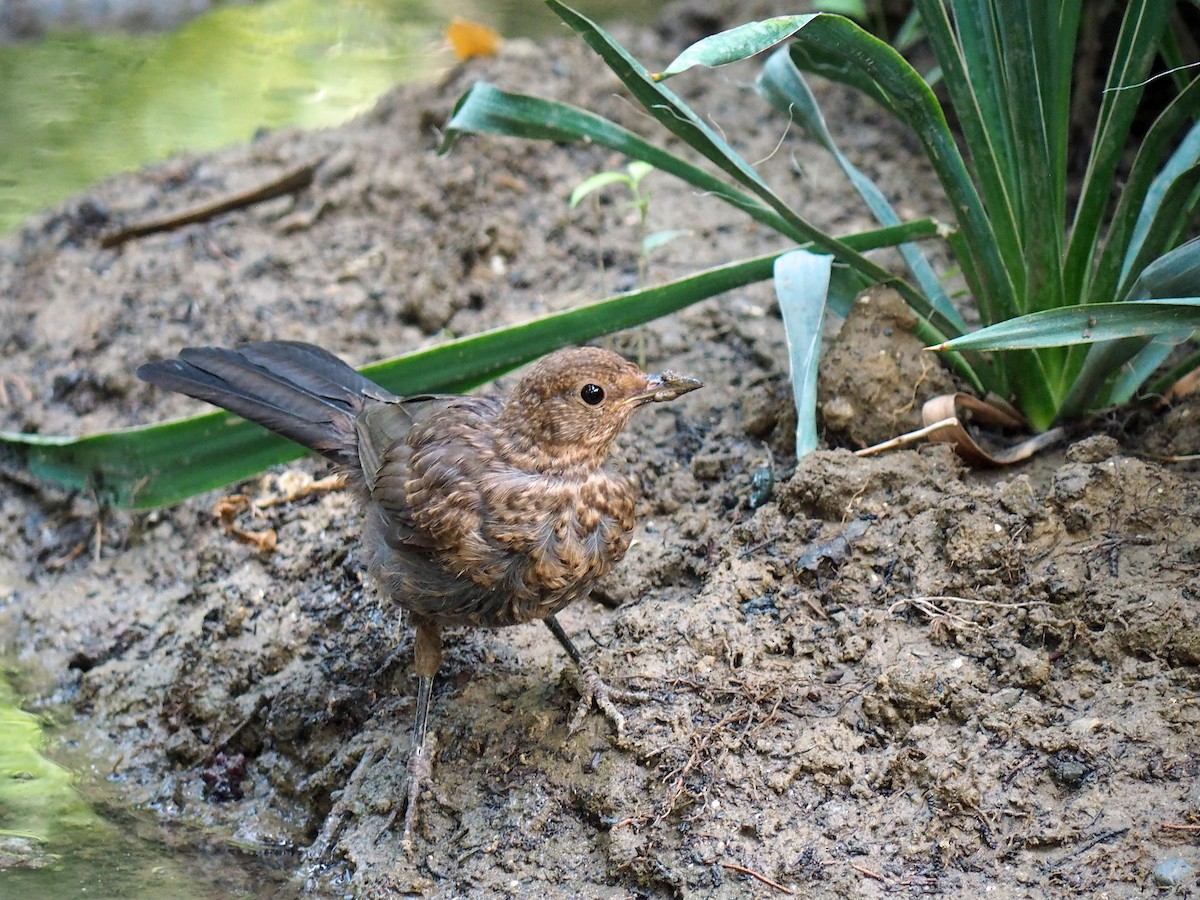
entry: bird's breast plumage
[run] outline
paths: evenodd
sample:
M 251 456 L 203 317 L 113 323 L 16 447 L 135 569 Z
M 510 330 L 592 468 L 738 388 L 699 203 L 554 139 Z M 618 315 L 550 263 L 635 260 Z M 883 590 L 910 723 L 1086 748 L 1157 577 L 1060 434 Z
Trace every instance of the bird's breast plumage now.
M 370 570 L 399 604 L 437 623 L 503 626 L 547 617 L 590 592 L 591 586 L 626 554 L 633 525 L 635 491 L 629 479 L 602 466 L 551 474 L 517 467 L 498 453 L 493 440 L 494 409 L 488 405 L 462 404 L 416 422 L 402 440 L 395 440 L 380 453 L 378 470 L 370 481 L 375 508 L 369 511 L 367 529 L 381 537 L 370 561 Z

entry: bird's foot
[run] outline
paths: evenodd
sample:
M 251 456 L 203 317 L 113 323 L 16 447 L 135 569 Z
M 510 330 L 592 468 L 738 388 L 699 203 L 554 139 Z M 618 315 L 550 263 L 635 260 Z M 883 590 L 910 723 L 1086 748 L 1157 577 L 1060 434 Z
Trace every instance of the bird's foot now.
M 584 663 L 578 666 L 577 671 L 578 687 L 580 698 L 568 727 L 567 738 L 570 739 L 581 727 L 588 713 L 593 706 L 605 715 L 615 732 L 617 746 L 625 746 L 625 719 L 615 702 L 632 703 L 648 702 L 652 698 L 646 692 L 630 691 L 610 688 L 591 665 Z
M 435 802 L 449 811 L 456 813 L 461 812 L 437 791 L 432 778 L 432 751 L 428 743 L 422 745 L 411 753 L 407 766 L 407 784 L 404 804 L 395 806 L 376 839 L 378 841 L 391 831 L 403 810 L 403 826 L 400 845 L 405 853 L 411 855 L 413 851 L 422 796 L 428 787 Z
M 408 765 L 408 785 L 401 845 L 406 854 L 411 854 L 413 850 L 413 835 L 415 831 L 418 808 L 423 787 L 432 783 L 432 768 L 428 746 L 424 743 L 411 754 Z

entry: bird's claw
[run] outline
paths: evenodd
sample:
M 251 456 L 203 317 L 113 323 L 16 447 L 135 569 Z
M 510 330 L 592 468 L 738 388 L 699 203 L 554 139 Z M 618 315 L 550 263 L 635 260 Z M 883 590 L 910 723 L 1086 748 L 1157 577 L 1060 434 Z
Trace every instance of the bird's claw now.
M 603 714 L 614 729 L 617 746 L 625 746 L 625 718 L 617 707 L 615 701 L 626 703 L 638 703 L 650 701 L 650 695 L 643 692 L 615 689 L 608 686 L 592 666 L 584 664 L 577 669 L 578 689 L 580 697 L 568 726 L 567 736 L 568 740 L 579 731 L 590 710 L 593 706 Z

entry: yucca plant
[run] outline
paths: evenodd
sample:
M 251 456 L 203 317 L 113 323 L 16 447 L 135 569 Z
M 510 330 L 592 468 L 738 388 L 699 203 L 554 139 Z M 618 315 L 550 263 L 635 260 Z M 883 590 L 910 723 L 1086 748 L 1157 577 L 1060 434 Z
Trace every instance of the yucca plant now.
M 835 257 L 834 287 L 842 295 L 856 284 L 889 280 L 922 319 L 921 331 L 937 349 L 957 351 L 951 362 L 975 389 L 1014 401 L 1035 431 L 1130 399 L 1200 321 L 1200 242 L 1189 239 L 1200 203 L 1200 79 L 1176 70 L 1173 95 L 1138 137 L 1132 135 L 1155 59 L 1181 61 L 1169 24 L 1173 0 L 1135 0 L 1125 8 L 1104 92 L 1095 98 L 1094 138 L 1077 199 L 1071 203 L 1068 175 L 1072 73 L 1082 0 L 916 0 L 915 5 L 937 60 L 956 132 L 935 92 L 899 53 L 846 18 L 825 14 L 783 16 L 713 35 L 690 47 L 659 74 L 650 74 L 596 25 L 555 0 L 546 2 L 595 49 L 652 116 L 721 171 L 715 176 L 588 112 L 478 84 L 460 100 L 448 134 L 475 131 L 559 140 L 587 138 L 664 169 L 748 212 L 785 237 Z M 820 232 L 779 199 L 751 168 L 661 82 L 696 65 L 717 66 L 747 58 L 787 40 L 766 62 L 758 83 L 761 93 L 831 151 L 883 226 L 900 224 L 879 190 L 836 149 L 802 73 L 817 74 L 857 88 L 911 127 L 921 142 L 956 219 L 946 238 L 983 327 L 971 334 L 920 250 L 910 243 L 901 248 L 912 279 L 895 279 L 844 242 Z M 1200 364 L 1190 355 L 1182 367 Z
M 467 390 L 568 343 L 581 342 L 652 320 L 731 289 L 776 277 L 777 285 L 792 285 L 780 294 L 796 334 L 820 335 L 820 310 L 831 282 L 834 307 L 843 308 L 866 281 L 856 273 L 859 269 L 878 279 L 889 274 L 860 255 L 864 251 L 935 234 L 935 224 L 928 219 L 835 238 L 824 237 L 775 198 L 770 205 L 735 190 L 715 177 L 586 112 L 567 110 L 534 98 L 516 99 L 483 85 L 473 93 L 476 109 L 493 98 L 533 123 L 534 136 L 568 140 L 589 137 L 617 147 L 661 169 L 681 174 L 705 190 L 712 190 L 798 242 L 813 241 L 859 266 L 831 274 L 827 257 L 796 256 L 784 248 L 761 256 L 720 265 L 685 277 L 516 325 L 454 340 L 370 366 L 363 371 L 386 388 L 402 394 Z M 35 479 L 89 492 L 101 503 L 139 508 L 163 505 L 248 477 L 264 468 L 300 456 L 302 449 L 247 422 L 231 423 L 229 414 L 214 412 L 173 423 L 80 436 L 0 433 L 0 456 L 11 470 L 21 470 Z M 815 386 L 816 340 L 799 340 L 795 354 L 799 383 Z M 807 411 L 801 446 L 815 446 L 811 395 L 799 402 Z M 753 174 L 744 162 L 733 164 Z
M 1107 87 L 1098 98 L 1094 139 L 1077 201 L 1068 204 L 1068 120 L 1073 52 L 1080 25 L 1081 0 L 916 0 L 959 130 L 953 132 L 934 92 L 898 53 L 845 18 L 826 14 L 781 17 L 732 29 L 694 44 L 660 74 L 652 75 L 594 23 L 555 0 L 547 4 L 596 50 L 650 114 L 709 163 L 705 168 L 588 111 L 478 83 L 460 100 L 447 130 L 446 148 L 470 131 L 561 141 L 589 140 L 665 171 L 743 211 L 784 238 L 781 249 L 571 311 L 406 355 L 368 370 L 383 385 L 400 393 L 466 389 L 561 345 L 639 324 L 735 287 L 773 278 L 787 329 L 799 415 L 797 447 L 800 454 L 817 446 L 814 394 L 825 305 L 844 313 L 855 293 L 873 282 L 890 282 L 920 318 L 919 329 L 976 391 L 1015 399 L 1035 429 L 1131 398 L 1200 322 L 1200 241 L 1188 239 L 1200 204 L 1200 80 L 1190 75 L 1168 24 L 1175 2 L 1142 0 L 1129 3 L 1114 47 Z M 75 437 L 0 433 L 0 451 L 9 465 L 44 480 L 92 492 L 101 502 L 134 506 L 160 505 L 228 483 L 299 454 L 297 448 L 247 423 L 230 428 L 225 413 L 213 413 L 172 424 Z M 763 94 L 833 154 L 882 226 L 872 231 L 835 237 L 821 231 L 780 198 L 717 133 L 661 82 L 695 65 L 713 66 L 744 59 L 791 38 L 767 60 L 758 83 Z M 880 191 L 838 151 L 801 73 L 815 72 L 858 88 L 915 129 L 957 217 L 946 237 L 984 327 L 971 334 L 916 243 L 944 232 L 930 219 L 901 223 Z M 1132 147 L 1131 135 L 1151 66 L 1159 56 L 1173 69 L 1174 95 Z M 864 255 L 866 250 L 898 245 L 911 277 L 897 278 Z M 1200 365 L 1200 354 L 1193 352 L 1147 387 L 1152 390 Z

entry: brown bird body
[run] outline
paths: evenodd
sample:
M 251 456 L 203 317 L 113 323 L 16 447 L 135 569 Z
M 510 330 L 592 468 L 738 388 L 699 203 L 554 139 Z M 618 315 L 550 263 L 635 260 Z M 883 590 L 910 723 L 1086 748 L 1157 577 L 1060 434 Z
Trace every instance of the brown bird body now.
M 432 679 L 441 661 L 440 627 L 448 625 L 505 626 L 543 619 L 581 670 L 585 704 L 599 706 L 620 730 L 622 720 L 605 685 L 583 660 L 553 615 L 586 594 L 626 554 L 634 521 L 634 489 L 628 478 L 606 467 L 610 446 L 638 406 L 671 399 L 701 386 L 698 381 L 669 373 L 654 377 L 613 353 L 595 348 L 562 349 L 534 365 L 505 399 L 438 395 L 399 397 L 384 390 L 323 349 L 295 342 L 266 342 L 229 350 L 199 347 L 182 351 L 179 358 L 147 364 L 137 371 L 142 379 L 216 404 L 328 456 L 346 472 L 366 511 L 362 537 L 369 572 L 391 598 L 411 613 L 416 630 L 416 669 L 420 679 L 404 840 L 410 843 L 419 789 L 431 775 L 425 733 Z M 583 705 L 570 726 L 576 729 L 587 707 Z
M 358 418 L 359 447 L 368 497 L 364 544 L 372 550 L 368 567 L 385 589 L 406 608 L 440 625 L 506 626 L 548 617 L 588 592 L 594 582 L 625 555 L 633 522 L 633 488 L 626 478 L 604 468 L 604 457 L 573 444 L 569 464 L 549 462 L 545 449 L 522 441 L 520 432 L 532 425 L 528 413 L 505 415 L 506 406 L 493 399 L 455 397 L 402 401 L 404 421 L 397 423 L 394 403 L 366 408 Z M 517 395 L 508 404 L 521 403 Z

